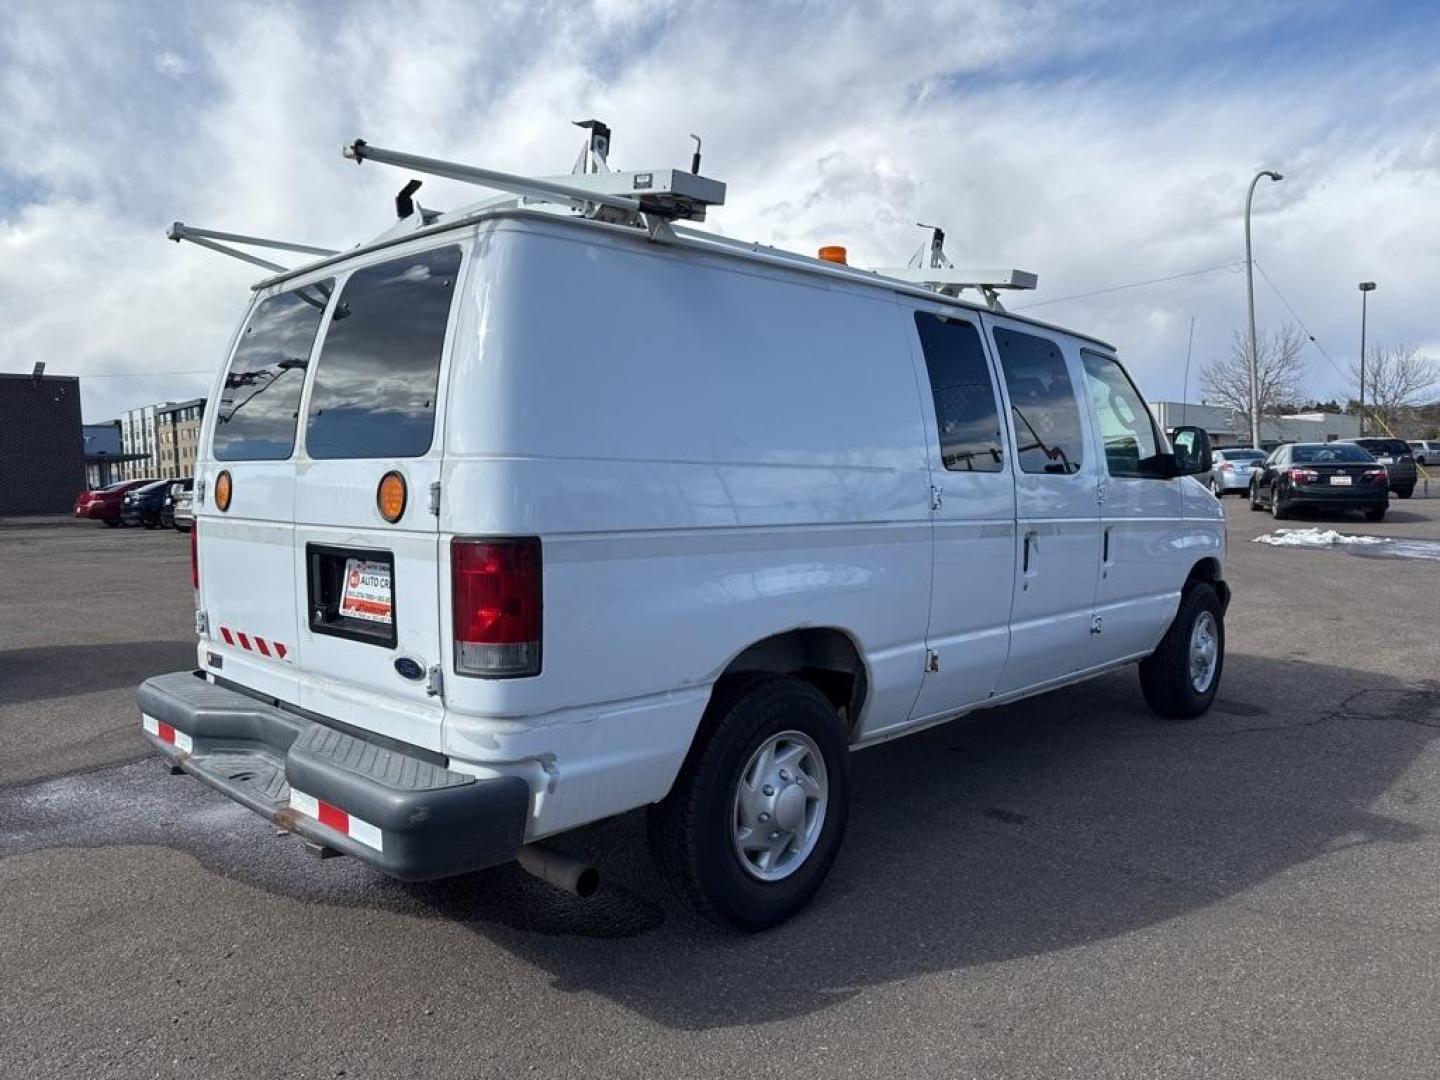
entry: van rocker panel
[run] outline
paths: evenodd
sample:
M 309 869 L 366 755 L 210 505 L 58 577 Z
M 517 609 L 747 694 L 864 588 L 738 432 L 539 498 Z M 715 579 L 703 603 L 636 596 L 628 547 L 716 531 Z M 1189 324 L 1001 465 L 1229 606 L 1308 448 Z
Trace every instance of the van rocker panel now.
M 517 776 L 481 778 L 455 772 L 391 746 L 365 741 L 185 671 L 148 678 L 138 689 L 137 697 L 149 740 L 170 763 L 287 830 L 357 858 L 401 880 L 425 880 L 477 870 L 512 860 L 522 845 L 530 801 L 529 784 Z M 292 790 L 338 808 L 367 827 L 368 840 L 356 838 L 356 828 L 343 832 L 292 808 Z M 162 723 L 189 739 L 184 750 L 148 728 Z

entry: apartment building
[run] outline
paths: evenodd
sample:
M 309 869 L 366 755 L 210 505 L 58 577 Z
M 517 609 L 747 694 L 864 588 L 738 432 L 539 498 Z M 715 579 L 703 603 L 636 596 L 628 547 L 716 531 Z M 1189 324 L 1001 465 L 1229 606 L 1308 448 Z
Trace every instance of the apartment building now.
M 205 398 L 196 399 L 166 404 L 156 408 L 156 454 L 157 476 L 180 479 L 193 477 L 201 423 L 204 414 Z

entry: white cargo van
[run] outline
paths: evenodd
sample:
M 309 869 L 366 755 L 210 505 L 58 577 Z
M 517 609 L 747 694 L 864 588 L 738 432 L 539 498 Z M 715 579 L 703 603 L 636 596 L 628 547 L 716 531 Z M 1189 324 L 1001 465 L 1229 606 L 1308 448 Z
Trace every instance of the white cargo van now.
M 198 668 L 148 679 L 138 693 L 145 733 L 170 763 L 325 850 L 346 853 L 405 880 L 456 874 L 513 860 L 584 893 L 595 878 L 535 842 L 609 816 L 647 806 L 652 850 L 665 875 L 707 917 L 745 930 L 770 926 L 797 911 L 819 887 L 840 847 L 850 801 L 849 752 L 1138 661 L 1145 697 L 1161 716 L 1199 716 L 1215 697 L 1224 659 L 1223 516 L 1196 476 L 1211 468 L 1204 431 L 1184 429 L 1168 443 L 1110 345 L 907 280 L 675 227 L 718 201 L 724 187 L 686 173 L 608 173 L 601 158 L 564 183 L 507 179 L 516 196 L 440 216 L 400 196 L 402 220 L 379 240 L 272 276 L 258 285 L 206 409 L 194 502 Z M 385 151 L 417 171 L 442 164 Z M 384 158 L 361 142 L 350 155 Z

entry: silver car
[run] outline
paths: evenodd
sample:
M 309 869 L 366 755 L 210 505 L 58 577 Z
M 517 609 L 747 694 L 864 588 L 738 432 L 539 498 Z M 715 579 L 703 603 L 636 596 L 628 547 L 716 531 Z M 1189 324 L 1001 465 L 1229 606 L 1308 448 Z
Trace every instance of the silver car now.
M 187 533 L 194 524 L 193 501 L 193 490 L 177 484 L 173 497 L 173 525 L 175 529 Z
M 1418 440 L 1409 442 L 1417 465 L 1425 466 L 1432 465 L 1440 465 L 1440 440 Z
M 1262 465 L 1267 456 L 1264 451 L 1250 448 L 1233 448 L 1213 451 L 1212 456 L 1212 468 L 1208 478 L 1208 484 L 1211 491 L 1218 499 L 1231 492 L 1243 493 L 1248 492 L 1253 470 Z

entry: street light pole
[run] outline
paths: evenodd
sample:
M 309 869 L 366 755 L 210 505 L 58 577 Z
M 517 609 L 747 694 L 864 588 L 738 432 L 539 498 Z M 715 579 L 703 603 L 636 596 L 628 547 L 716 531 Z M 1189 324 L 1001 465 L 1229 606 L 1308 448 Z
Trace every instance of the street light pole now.
M 1359 432 L 1362 437 L 1365 433 L 1365 369 L 1366 323 L 1368 292 L 1376 290 L 1376 282 L 1370 281 L 1359 283 L 1358 288 L 1362 294 L 1362 324 L 1361 333 L 1359 374 L 1360 378 L 1359 399 Z
M 1251 235 L 1251 207 L 1256 186 L 1261 178 L 1268 177 L 1275 183 L 1284 179 L 1278 172 L 1263 170 L 1254 175 L 1247 193 L 1245 213 L 1246 276 L 1248 313 L 1248 361 L 1250 420 L 1250 446 L 1260 448 L 1258 364 L 1254 307 Z

